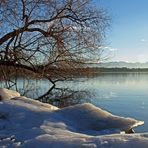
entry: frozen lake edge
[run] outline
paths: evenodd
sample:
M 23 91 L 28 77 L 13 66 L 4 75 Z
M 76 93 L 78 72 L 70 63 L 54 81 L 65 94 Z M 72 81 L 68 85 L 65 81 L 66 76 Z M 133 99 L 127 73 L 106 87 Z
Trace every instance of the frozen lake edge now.
M 86 148 L 109 147 L 127 147 L 139 147 L 148 148 L 148 133 L 126 134 L 116 134 L 122 130 L 126 130 L 134 127 L 143 124 L 143 122 L 130 118 L 125 118 L 113 115 L 110 113 L 94 106 L 94 105 L 87 103 L 80 105 L 69 107 L 63 109 L 59 109 L 56 107 L 49 104 L 42 103 L 22 96 L 17 92 L 5 89 L 0 89 L 0 99 L 1 97 L 0 106 L 0 147 L 22 147 L 26 148 L 28 147 L 43 148 L 47 147 L 56 148 L 78 148 L 82 147 Z

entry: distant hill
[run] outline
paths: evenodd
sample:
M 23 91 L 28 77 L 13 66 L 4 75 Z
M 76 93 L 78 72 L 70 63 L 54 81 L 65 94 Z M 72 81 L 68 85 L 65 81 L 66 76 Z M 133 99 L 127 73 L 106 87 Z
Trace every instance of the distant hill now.
M 148 68 L 148 62 L 144 63 L 138 63 L 140 62 L 132 63 L 122 61 L 118 62 L 114 62 L 102 63 L 95 63 L 87 64 L 86 68 L 87 67 L 96 67 L 100 68 L 98 67 L 111 68 L 124 68 L 122 67 L 131 68 Z

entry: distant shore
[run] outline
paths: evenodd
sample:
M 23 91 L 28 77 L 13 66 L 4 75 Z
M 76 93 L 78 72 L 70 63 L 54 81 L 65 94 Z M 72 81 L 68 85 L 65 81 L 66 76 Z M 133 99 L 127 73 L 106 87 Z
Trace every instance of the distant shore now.
M 125 68 L 127 67 L 117 68 L 118 67 L 112 68 L 98 67 L 90 67 L 92 68 L 88 67 L 83 69 L 85 69 L 85 71 L 93 73 L 148 73 L 148 68 Z

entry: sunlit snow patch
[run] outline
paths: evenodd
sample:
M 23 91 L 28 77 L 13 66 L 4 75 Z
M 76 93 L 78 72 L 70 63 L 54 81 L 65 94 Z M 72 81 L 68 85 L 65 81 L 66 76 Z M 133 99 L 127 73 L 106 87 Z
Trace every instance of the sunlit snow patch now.
M 20 97 L 20 94 L 18 92 L 11 90 L 9 90 L 4 88 L 0 88 L 0 100 L 8 100 L 15 97 Z
M 130 148 L 131 146 L 135 148 L 147 148 L 148 144 L 148 133 L 140 134 L 109 134 L 111 133 L 118 133 L 121 131 L 126 131 L 132 128 L 143 124 L 144 122 L 140 121 L 130 118 L 125 118 L 113 115 L 106 111 L 96 107 L 94 105 L 87 103 L 64 108 L 60 109 L 54 106 L 24 97 L 20 96 L 17 92 L 4 89 L 0 89 L 1 100 L 0 103 L 0 147 L 4 147 L 8 148 L 10 147 L 33 148 L 31 147 L 39 148 L 43 148 L 47 147 L 54 148 L 83 148 L 112 147 L 116 148 L 123 147 Z M 107 134 L 109 135 L 101 135 L 103 134 Z
M 89 103 L 85 103 L 83 104 L 77 105 L 64 108 L 65 109 L 57 110 L 56 112 L 65 118 L 67 121 L 71 121 L 70 123 L 77 129 L 83 132 L 84 131 L 88 130 L 91 131 L 91 130 L 96 131 L 103 131 L 107 130 L 119 132 L 121 131 L 125 131 L 127 132 L 131 129 L 140 125 L 144 124 L 144 122 L 143 121 L 139 121 L 132 118 L 126 118 L 113 115 L 110 113 L 95 106 Z

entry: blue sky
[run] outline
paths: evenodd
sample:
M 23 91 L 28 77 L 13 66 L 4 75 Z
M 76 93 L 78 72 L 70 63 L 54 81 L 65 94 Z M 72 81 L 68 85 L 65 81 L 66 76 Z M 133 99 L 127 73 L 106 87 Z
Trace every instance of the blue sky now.
M 113 61 L 119 61 L 140 62 L 144 62 L 148 61 L 148 0 L 94 0 L 97 6 L 106 9 L 112 20 L 111 27 L 108 32 L 107 34 L 106 41 L 106 46 L 109 46 L 104 50 L 108 50 L 108 51 L 110 55 L 110 60 Z

